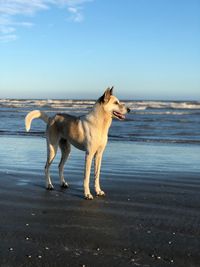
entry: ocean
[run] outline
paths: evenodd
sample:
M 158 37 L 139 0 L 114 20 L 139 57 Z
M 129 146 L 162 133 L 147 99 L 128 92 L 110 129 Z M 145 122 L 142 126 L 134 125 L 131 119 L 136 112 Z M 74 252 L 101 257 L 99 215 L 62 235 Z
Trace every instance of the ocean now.
M 109 139 L 133 142 L 164 143 L 200 144 L 200 101 L 135 101 L 129 100 L 131 101 L 124 101 L 131 110 L 131 113 L 127 114 L 125 121 L 113 120 L 112 126 L 109 132 Z M 30 134 L 25 132 L 24 123 L 25 116 L 30 110 L 39 109 L 44 111 L 51 115 L 63 112 L 79 116 L 90 111 L 95 101 L 91 100 L 52 100 L 8 99 L 0 99 L 0 111 L 1 115 L 0 126 L 0 135 L 21 136 L 27 135 L 38 136 L 44 136 L 45 130 L 45 126 L 43 122 L 39 120 L 34 120 L 32 126 Z

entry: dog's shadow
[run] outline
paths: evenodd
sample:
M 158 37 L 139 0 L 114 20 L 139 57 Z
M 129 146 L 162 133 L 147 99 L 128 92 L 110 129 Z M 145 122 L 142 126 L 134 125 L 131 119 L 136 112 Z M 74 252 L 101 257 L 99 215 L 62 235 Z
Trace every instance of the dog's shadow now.
M 83 190 L 80 188 L 74 185 L 70 185 L 70 187 L 68 188 L 63 188 L 58 184 L 54 184 L 54 189 L 52 190 L 46 189 L 44 184 L 41 183 L 29 182 L 29 186 L 31 186 L 38 189 L 38 190 L 42 190 L 45 194 L 46 195 L 55 195 L 59 193 L 59 195 L 61 194 L 63 195 L 75 197 L 79 199 L 84 199 L 83 194 Z
M 63 188 L 57 183 L 54 184 L 54 189 L 52 190 L 46 189 L 44 184 L 43 183 L 29 182 L 28 185 L 32 187 L 34 192 L 34 188 L 35 188 L 37 192 L 41 192 L 42 195 L 46 197 L 45 198 L 49 196 L 57 198 L 58 197 L 64 197 L 76 200 L 81 200 L 82 205 L 93 206 L 92 202 L 93 203 L 100 203 L 105 202 L 106 198 L 102 197 L 95 197 L 94 195 L 94 199 L 92 201 L 90 200 L 85 200 L 82 187 L 76 184 L 71 184 L 70 183 L 69 188 Z M 83 204 L 82 202 L 83 199 Z

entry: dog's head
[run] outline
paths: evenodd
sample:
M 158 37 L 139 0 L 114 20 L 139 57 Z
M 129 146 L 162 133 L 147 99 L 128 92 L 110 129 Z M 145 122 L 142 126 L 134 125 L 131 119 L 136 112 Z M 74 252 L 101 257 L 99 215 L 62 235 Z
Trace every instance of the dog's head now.
M 110 113 L 112 117 L 120 120 L 124 120 L 125 118 L 125 114 L 128 112 L 130 112 L 130 109 L 129 108 L 125 106 L 125 104 L 120 102 L 117 97 L 116 98 L 113 94 L 113 87 L 109 88 L 107 88 L 103 95 L 100 97 L 98 101 L 102 106 L 105 112 Z

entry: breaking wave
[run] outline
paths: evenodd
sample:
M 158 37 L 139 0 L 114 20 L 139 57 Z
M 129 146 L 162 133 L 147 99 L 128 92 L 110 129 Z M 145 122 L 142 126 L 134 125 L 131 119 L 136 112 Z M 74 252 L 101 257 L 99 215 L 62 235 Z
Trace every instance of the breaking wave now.
M 37 107 L 57 109 L 71 108 L 72 109 L 88 109 L 92 107 L 93 104 L 94 106 L 95 101 L 93 100 L 50 100 L 52 99 L 44 100 L 33 100 L 29 99 L 25 100 L 21 99 L 22 100 L 16 99 L 0 99 L 0 107 L 9 108 L 29 108 L 29 109 Z M 124 101 L 130 108 L 137 111 L 149 109 L 177 109 L 184 110 L 200 110 L 200 102 L 198 101 L 182 101 L 184 102 L 178 101 L 126 101 L 128 100 Z

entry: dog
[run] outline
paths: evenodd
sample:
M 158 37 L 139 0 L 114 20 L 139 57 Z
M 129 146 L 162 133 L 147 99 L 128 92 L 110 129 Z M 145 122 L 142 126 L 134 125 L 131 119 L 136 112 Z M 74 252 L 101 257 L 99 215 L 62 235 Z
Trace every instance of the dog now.
M 78 117 L 66 114 L 59 114 L 59 113 L 52 117 L 48 117 L 46 113 L 42 111 L 36 110 L 29 112 L 25 118 L 25 123 L 26 131 L 30 130 L 32 120 L 37 118 L 43 120 L 47 125 L 46 131 L 47 149 L 47 159 L 45 167 L 46 188 L 50 190 L 54 188 L 51 181 L 50 174 L 50 166 L 56 155 L 58 147 L 61 149 L 61 159 L 59 165 L 59 175 L 61 186 L 64 188 L 68 188 L 68 184 L 64 178 L 64 165 L 68 158 L 70 153 L 70 149 L 71 145 L 85 152 L 84 190 L 84 195 L 85 199 L 92 200 L 93 196 L 90 191 L 89 185 L 91 166 L 94 157 L 95 181 L 95 188 L 96 196 L 105 196 L 105 193 L 101 189 L 99 180 L 102 157 L 108 138 L 108 132 L 113 118 L 124 120 L 126 112 L 127 114 L 131 110 L 118 100 L 113 94 L 113 87 L 110 88 L 107 88 L 103 95 L 97 100 L 92 109 L 88 114 Z

